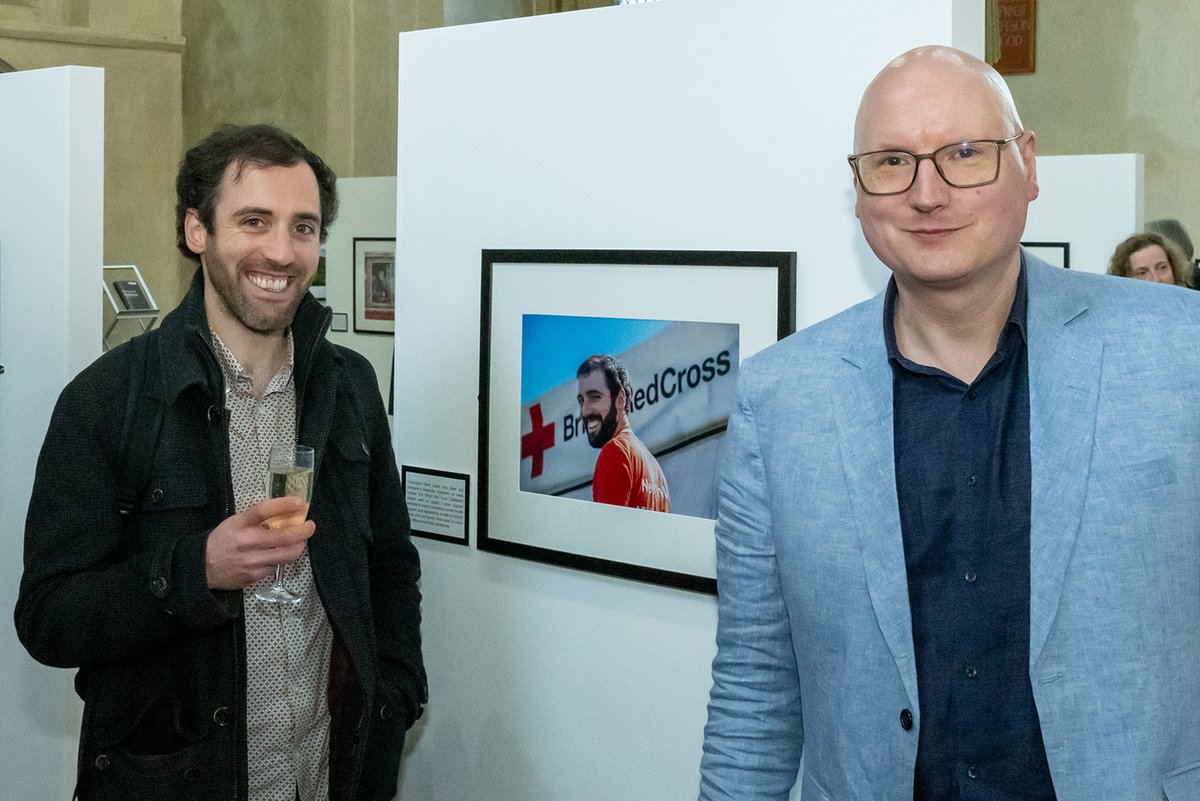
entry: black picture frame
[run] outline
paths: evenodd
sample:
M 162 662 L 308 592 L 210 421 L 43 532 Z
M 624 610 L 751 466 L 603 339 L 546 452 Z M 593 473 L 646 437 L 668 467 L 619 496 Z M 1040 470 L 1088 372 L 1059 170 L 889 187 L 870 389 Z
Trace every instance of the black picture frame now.
M 1029 241 L 1031 242 L 1020 242 L 1021 246 L 1027 249 L 1035 255 L 1053 266 L 1057 266 L 1070 270 L 1070 242 Z
M 580 250 L 532 250 L 484 249 L 481 255 L 480 401 L 477 488 L 477 548 L 482 551 L 631 580 L 709 594 L 716 594 L 713 521 L 521 491 L 520 366 L 519 328 L 525 315 L 577 315 L 598 318 L 737 323 L 740 361 L 790 333 L 795 329 L 796 253 L 766 251 Z M 621 531 L 617 537 L 598 536 L 589 540 L 588 530 Z
M 395 290 L 396 250 L 396 237 L 354 237 L 353 242 L 353 329 L 357 333 L 394 335 L 396 302 Z

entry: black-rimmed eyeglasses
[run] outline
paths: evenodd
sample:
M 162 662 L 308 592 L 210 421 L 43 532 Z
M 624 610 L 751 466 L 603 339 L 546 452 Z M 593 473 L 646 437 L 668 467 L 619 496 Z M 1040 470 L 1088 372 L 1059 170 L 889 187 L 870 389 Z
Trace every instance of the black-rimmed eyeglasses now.
M 903 150 L 882 150 L 850 155 L 848 159 L 861 189 L 868 195 L 894 195 L 906 192 L 915 182 L 920 161 L 928 159 L 932 161 L 938 173 L 947 184 L 956 188 L 970 188 L 987 185 L 996 181 L 999 175 L 1001 148 L 1023 136 L 1024 131 L 1006 139 L 994 140 L 972 140 L 949 144 L 930 153 L 918 154 Z

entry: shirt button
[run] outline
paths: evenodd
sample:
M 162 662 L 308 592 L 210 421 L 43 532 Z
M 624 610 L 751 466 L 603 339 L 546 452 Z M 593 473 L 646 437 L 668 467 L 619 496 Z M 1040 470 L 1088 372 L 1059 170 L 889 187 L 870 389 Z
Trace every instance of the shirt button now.
M 967 482 L 968 486 L 975 486 L 978 480 L 977 477 L 972 475 L 968 477 Z
M 974 766 L 969 766 L 966 771 L 968 778 L 973 779 L 978 779 L 980 775 L 979 770 Z
M 972 571 L 967 571 L 964 576 L 964 580 L 968 583 L 974 583 L 977 578 L 976 573 Z
M 973 665 L 968 665 L 965 669 L 965 674 L 968 678 L 973 679 L 977 677 L 978 673 L 977 668 Z
M 905 708 L 900 711 L 900 725 L 903 730 L 908 731 L 912 729 L 913 725 L 913 719 L 911 711 Z

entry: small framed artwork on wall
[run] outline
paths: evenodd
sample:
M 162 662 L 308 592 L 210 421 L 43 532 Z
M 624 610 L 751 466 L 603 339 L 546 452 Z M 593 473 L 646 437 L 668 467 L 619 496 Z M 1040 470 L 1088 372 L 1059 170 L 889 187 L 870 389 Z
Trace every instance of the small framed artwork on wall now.
M 353 238 L 354 289 L 354 331 L 360 333 L 394 334 L 396 305 L 395 290 L 396 238 Z

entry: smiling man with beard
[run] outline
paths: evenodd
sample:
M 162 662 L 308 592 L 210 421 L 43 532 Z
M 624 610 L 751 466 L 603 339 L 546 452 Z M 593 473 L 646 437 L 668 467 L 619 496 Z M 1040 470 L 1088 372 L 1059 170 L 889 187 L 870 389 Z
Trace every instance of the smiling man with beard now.
M 663 512 L 670 512 L 670 500 L 666 479 L 656 459 L 633 432 L 627 417 L 632 410 L 632 393 L 627 371 L 623 364 L 609 355 L 594 355 L 585 360 L 577 370 L 578 400 L 589 443 L 600 450 L 593 475 L 593 500 L 597 502 Z
M 201 798 L 259 801 L 384 801 L 394 796 L 405 731 L 419 715 L 427 693 L 420 648 L 419 568 L 376 376 L 366 359 L 325 339 L 332 314 L 308 293 L 337 203 L 335 173 L 316 155 L 283 130 L 261 125 L 221 128 L 186 153 L 177 180 L 177 244 L 198 265 L 188 294 L 158 329 L 103 356 L 63 390 L 38 465 L 26 529 L 25 569 L 16 612 L 18 635 L 34 657 L 49 665 L 79 668 L 76 685 L 84 701 L 77 794 L 81 801 Z M 317 457 L 307 521 L 293 522 L 306 506 L 296 498 L 266 499 L 267 455 L 273 445 L 311 445 Z M 288 605 L 259 598 L 278 565 L 283 565 L 283 584 L 301 599 Z

